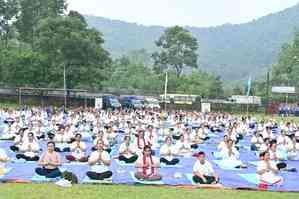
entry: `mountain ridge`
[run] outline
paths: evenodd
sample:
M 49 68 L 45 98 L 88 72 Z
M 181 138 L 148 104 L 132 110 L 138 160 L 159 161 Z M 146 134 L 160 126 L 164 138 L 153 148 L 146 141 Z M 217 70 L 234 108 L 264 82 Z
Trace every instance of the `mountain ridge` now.
M 272 64 L 276 62 L 281 48 L 284 43 L 291 40 L 297 27 L 299 27 L 299 4 L 294 6 L 242 24 L 226 24 L 218 26 L 208 27 L 203 27 L 185 26 L 197 39 L 199 43 L 199 67 L 220 76 L 227 81 L 234 81 L 248 78 L 248 76 L 252 76 L 256 78 L 260 77 Z M 105 41 L 105 46 L 114 57 L 117 57 L 127 53 L 141 49 L 145 49 L 149 52 L 156 51 L 154 41 L 158 39 L 166 27 L 154 25 L 148 26 L 135 23 L 130 23 L 119 20 L 114 20 L 96 16 L 86 15 L 85 18 L 89 25 L 103 33 Z

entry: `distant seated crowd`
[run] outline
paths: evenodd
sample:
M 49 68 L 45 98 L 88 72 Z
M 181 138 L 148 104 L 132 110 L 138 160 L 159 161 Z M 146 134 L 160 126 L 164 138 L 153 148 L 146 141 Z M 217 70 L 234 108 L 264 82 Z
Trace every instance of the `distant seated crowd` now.
M 299 160 L 299 130 L 295 122 L 277 122 L 271 119 L 257 122 L 256 118 L 236 116 L 229 114 L 176 111 L 165 112 L 156 110 L 123 110 L 107 111 L 90 108 L 86 109 L 57 110 L 40 108 L 27 108 L 18 110 L 4 109 L 0 110 L 0 117 L 3 122 L 0 138 L 4 140 L 14 140 L 9 149 L 15 152 L 15 159 L 22 159 L 26 161 L 38 161 L 39 167 L 34 170 L 39 175 L 54 178 L 61 176 L 60 167 L 62 163 L 62 152 L 70 152 L 63 158 L 70 162 L 85 162 L 91 167 L 86 174 L 92 180 L 104 180 L 112 177 L 113 173 L 110 167 L 112 158 L 127 164 L 136 164 L 135 177 L 140 180 L 153 181 L 161 180 L 163 176 L 159 173 L 159 168 L 165 165 L 176 165 L 180 163 L 181 158 L 194 156 L 196 160 L 193 168 L 193 182 L 201 184 L 217 184 L 221 182 L 221 177 L 214 170 L 212 165 L 207 158 L 205 150 L 194 153 L 192 151 L 208 141 L 215 139 L 209 136 L 211 132 L 216 133 L 225 132 L 223 139 L 218 144 L 216 153 L 224 165 L 228 165 L 237 168 L 244 168 L 248 167 L 240 159 L 241 154 L 237 145 L 245 137 L 250 137 L 251 141 L 249 148 L 257 153 L 259 160 L 256 171 L 261 181 L 267 183 L 280 183 L 283 179 L 279 175 L 280 170 L 287 170 L 288 166 L 283 160 Z M 11 161 L 4 149 L 0 149 L 0 168 L 5 168 L 6 163 Z M 116 157 L 111 157 L 111 150 L 117 146 L 118 153 Z M 42 142 L 47 142 L 47 151 L 41 151 Z M 92 148 L 87 147 L 87 142 L 92 142 Z

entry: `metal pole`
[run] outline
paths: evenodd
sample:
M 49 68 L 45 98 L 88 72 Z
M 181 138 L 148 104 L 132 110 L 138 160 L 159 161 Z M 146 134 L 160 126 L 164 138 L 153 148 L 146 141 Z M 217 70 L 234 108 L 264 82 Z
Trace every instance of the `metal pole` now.
M 21 88 L 19 88 L 19 107 L 21 107 L 22 102 L 21 99 L 22 101 L 21 96 Z
M 165 81 L 164 96 L 164 109 L 166 112 L 166 104 L 167 90 L 168 78 L 168 74 L 166 71 Z
M 269 90 L 270 82 L 270 73 L 268 68 L 267 74 L 267 78 L 266 93 L 266 105 L 265 114 L 267 114 L 267 110 L 269 106 L 269 92 L 270 88 Z
M 64 106 L 66 109 L 67 105 L 67 93 L 66 78 L 66 68 L 64 63 L 64 74 L 63 72 L 64 76 Z

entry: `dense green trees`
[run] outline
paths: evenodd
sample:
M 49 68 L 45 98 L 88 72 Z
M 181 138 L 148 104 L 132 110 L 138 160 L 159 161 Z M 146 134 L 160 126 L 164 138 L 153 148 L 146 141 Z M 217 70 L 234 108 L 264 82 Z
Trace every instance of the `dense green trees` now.
M 66 82 L 68 88 L 78 88 L 92 90 L 100 90 L 104 88 L 121 89 L 128 92 L 161 94 L 164 90 L 165 75 L 164 70 L 165 64 L 174 70 L 169 70 L 168 92 L 172 93 L 193 94 L 209 97 L 219 96 L 223 93 L 221 80 L 212 75 L 197 68 L 197 42 L 190 32 L 178 26 L 168 29 L 162 37 L 157 37 L 157 45 L 160 49 L 152 59 L 149 51 L 143 49 L 133 51 L 113 61 L 110 56 L 109 52 L 104 49 L 104 42 L 103 35 L 95 29 L 89 27 L 83 16 L 76 11 L 67 11 L 65 0 L 0 0 L 0 85 L 10 87 L 44 87 L 63 88 L 63 71 L 66 70 Z M 185 69 L 190 71 L 185 74 Z M 161 70 L 154 70 L 160 67 Z
M 1 45 L 6 48 L 0 48 L 1 84 L 7 86 L 12 86 L 55 87 L 59 88 L 63 87 L 63 71 L 66 67 L 67 75 L 67 84 L 68 88 L 77 88 L 100 89 L 102 81 L 106 78 L 105 70 L 111 66 L 111 60 L 108 52 L 102 46 L 104 42 L 101 33 L 88 27 L 82 15 L 75 11 L 71 11 L 67 15 L 66 4 L 65 0 L 15 0 L 16 6 L 14 7 L 10 6 L 13 0 L 5 1 L 0 0 L 1 37 Z M 14 30 L 15 39 L 5 36 L 10 32 L 6 30 Z M 9 13 L 7 8 L 12 9 Z
M 158 71 L 163 71 L 170 67 L 174 68 L 178 77 L 180 77 L 184 67 L 192 67 L 197 68 L 197 60 L 198 56 L 197 54 L 198 44 L 196 38 L 194 38 L 190 32 L 179 26 L 175 26 L 169 28 L 165 30 L 164 34 L 155 42 L 160 51 L 153 54 L 154 61 L 156 66 L 158 67 Z

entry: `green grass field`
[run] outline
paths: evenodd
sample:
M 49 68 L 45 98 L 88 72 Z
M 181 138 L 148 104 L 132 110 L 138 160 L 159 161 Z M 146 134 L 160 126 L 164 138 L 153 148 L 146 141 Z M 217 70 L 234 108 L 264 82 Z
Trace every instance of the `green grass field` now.
M 101 198 L 110 199 L 116 199 L 120 198 L 125 199 L 182 199 L 224 199 L 265 199 L 269 198 L 274 199 L 294 199 L 299 198 L 299 193 L 288 193 L 266 192 L 242 191 L 223 190 L 201 189 L 194 189 L 170 187 L 137 186 L 111 185 L 104 185 L 100 186 L 92 185 L 77 185 L 70 188 L 61 188 L 53 184 L 0 184 L 0 198 L 3 199 L 65 199 L 75 199 L 79 198 L 86 199 L 97 199 Z

